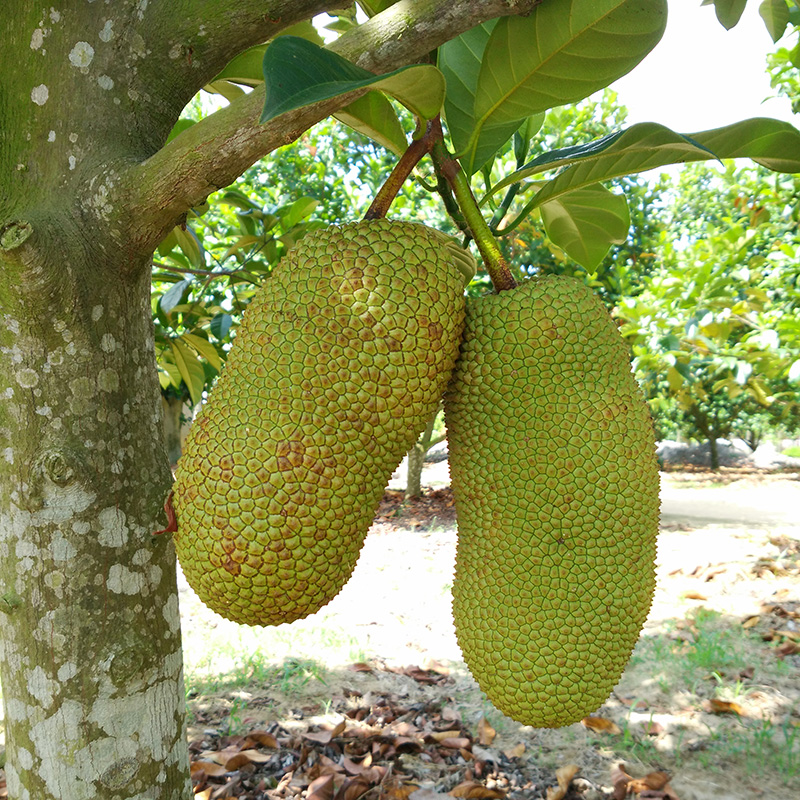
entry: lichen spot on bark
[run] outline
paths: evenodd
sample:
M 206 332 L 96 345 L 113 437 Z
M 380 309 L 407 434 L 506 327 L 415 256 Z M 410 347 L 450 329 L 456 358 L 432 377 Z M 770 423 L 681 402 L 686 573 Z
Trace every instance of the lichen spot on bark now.
M 98 515 L 99 532 L 97 540 L 100 545 L 107 547 L 122 547 L 127 544 L 129 536 L 129 529 L 127 522 L 125 513 L 121 510 L 115 507 L 109 507 L 102 510 Z
M 105 21 L 104 25 L 99 34 L 100 41 L 107 42 L 111 41 L 114 37 L 113 24 L 113 20 L 109 19 Z
M 37 665 L 28 675 L 27 680 L 27 684 L 28 692 L 41 704 L 43 708 L 48 708 L 52 705 L 54 698 L 58 691 L 59 687 L 58 682 L 51 679 L 47 674 L 42 667 Z
M 44 84 L 39 84 L 31 90 L 31 101 L 38 105 L 42 106 L 49 100 L 49 88 Z
M 73 66 L 78 68 L 82 71 L 86 71 L 94 58 L 94 48 L 88 42 L 82 41 L 78 41 L 74 46 L 70 52 L 68 57 L 70 62 Z
M 111 393 L 119 389 L 119 377 L 117 372 L 112 369 L 101 369 L 98 374 L 97 381 L 98 388 L 102 391 Z

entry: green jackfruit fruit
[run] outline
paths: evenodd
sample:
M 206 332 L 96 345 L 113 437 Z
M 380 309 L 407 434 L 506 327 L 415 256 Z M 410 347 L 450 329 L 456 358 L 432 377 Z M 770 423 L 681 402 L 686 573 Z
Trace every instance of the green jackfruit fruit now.
M 177 519 L 176 549 L 185 577 L 203 601 L 222 616 L 246 624 L 279 624 L 308 616 L 333 598 L 349 578 L 388 479 L 436 409 L 457 355 L 464 314 L 463 286 L 475 264 L 453 239 L 423 225 L 380 220 L 330 227 L 307 235 L 280 263 L 249 305 L 223 372 L 191 429 L 176 471 L 173 501 Z
M 579 720 L 602 705 L 619 679 L 649 611 L 654 587 L 654 564 L 659 516 L 659 484 L 652 421 L 630 368 L 628 349 L 598 297 L 581 282 L 570 277 L 544 276 L 495 295 L 468 300 L 463 344 L 445 399 L 451 475 L 458 521 L 457 563 L 453 591 L 453 610 L 458 641 L 466 662 L 483 691 L 498 709 L 520 722 L 539 727 L 559 727 Z

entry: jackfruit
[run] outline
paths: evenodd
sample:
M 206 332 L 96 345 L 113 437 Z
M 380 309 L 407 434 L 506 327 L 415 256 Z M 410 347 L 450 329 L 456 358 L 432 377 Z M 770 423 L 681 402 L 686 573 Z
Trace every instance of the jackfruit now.
M 270 625 L 306 617 L 331 600 L 349 578 L 389 477 L 436 409 L 457 356 L 464 315 L 464 285 L 474 271 L 474 261 L 453 239 L 423 225 L 380 219 L 331 227 L 308 234 L 278 265 L 250 303 L 222 374 L 190 430 L 176 473 L 172 500 L 177 520 L 176 547 L 183 573 L 201 600 L 221 615 L 240 623 Z
M 512 719 L 537 727 L 559 727 L 579 720 L 603 704 L 620 677 L 648 613 L 654 588 L 654 564 L 659 516 L 658 475 L 652 422 L 630 367 L 628 348 L 598 297 L 578 279 L 546 275 L 494 295 L 467 300 L 465 330 L 459 358 L 444 399 L 458 533 L 453 609 L 458 642 L 470 671 L 491 702 Z

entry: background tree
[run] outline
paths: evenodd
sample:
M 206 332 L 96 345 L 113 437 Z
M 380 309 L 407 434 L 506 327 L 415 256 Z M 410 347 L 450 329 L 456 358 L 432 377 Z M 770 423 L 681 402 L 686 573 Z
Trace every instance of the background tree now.
M 657 269 L 644 280 L 644 292 L 622 300 L 617 311 L 626 322 L 621 330 L 632 339 L 637 374 L 651 401 L 657 420 L 662 414 L 669 427 L 677 424 L 688 437 L 708 441 L 714 470 L 720 467 L 716 439 L 739 435 L 756 442 L 767 418 L 791 428 L 796 412 L 797 362 L 800 356 L 797 346 L 798 271 L 796 257 L 798 226 L 794 199 L 798 184 L 796 176 L 777 176 L 760 169 L 736 169 L 731 163 L 723 173 L 701 164 L 685 170 L 680 177 L 659 251 L 662 260 Z
M 186 0 L 178 6 L 129 0 L 108 6 L 69 0 L 59 11 L 10 0 L 0 8 L 0 31 L 9 68 L 0 79 L 0 260 L 1 358 L 0 607 L 5 613 L 2 668 L 9 794 L 17 799 L 189 798 L 175 558 L 169 536 L 151 537 L 165 522 L 161 507 L 171 479 L 160 427 L 161 402 L 150 295 L 154 253 L 159 246 L 157 277 L 171 288 L 160 291 L 162 368 L 172 384 L 167 350 L 190 395 L 201 383 L 192 359 L 202 354 L 213 368 L 226 347 L 222 333 L 241 275 L 231 271 L 225 291 L 193 291 L 181 281 L 207 280 L 208 262 L 191 256 L 192 242 L 182 237 L 184 265 L 169 239 L 214 192 L 229 185 L 261 157 L 302 136 L 315 123 L 335 112 L 395 151 L 407 144 L 402 124 L 388 113 L 378 89 L 396 93 L 425 122 L 444 108 L 449 140 L 464 176 L 442 192 L 450 210 L 470 208 L 466 183 L 530 117 L 587 96 L 634 67 L 661 36 L 664 0 L 448 0 L 362 1 L 367 21 L 339 16 L 341 36 L 314 56 L 317 67 L 303 88 L 279 48 L 308 40 L 278 36 L 290 29 L 309 37 L 309 19 L 338 5 L 320 0 Z M 492 197 L 519 183 L 523 200 L 510 213 L 541 212 L 548 238 L 579 261 L 626 237 L 626 202 L 601 184 L 665 162 L 751 156 L 774 170 L 800 170 L 800 133 L 786 124 L 765 120 L 687 137 L 650 123 L 535 157 L 484 190 Z M 229 105 L 193 124 L 174 129 L 182 110 L 202 87 L 211 85 L 231 100 Z M 287 205 L 286 199 L 241 219 L 243 230 L 279 250 L 268 215 Z M 334 51 L 352 62 L 335 92 L 318 85 Z M 269 95 L 251 66 L 274 57 Z M 489 262 L 495 261 L 492 236 L 482 234 L 477 243 Z M 539 50 L 530 48 L 530 26 L 539 26 Z M 429 63 L 432 52 L 453 39 L 437 56 L 438 69 Z M 416 73 L 392 71 L 422 61 Z M 559 64 L 556 77 L 541 67 Z M 432 80 L 413 81 L 421 69 Z

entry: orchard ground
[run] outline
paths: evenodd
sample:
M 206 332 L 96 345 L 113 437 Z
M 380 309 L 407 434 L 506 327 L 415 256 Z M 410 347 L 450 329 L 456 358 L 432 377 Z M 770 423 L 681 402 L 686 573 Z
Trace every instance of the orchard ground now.
M 393 478 L 351 580 L 336 599 L 309 619 L 271 629 L 241 627 L 208 612 L 184 582 L 181 586 L 191 745 L 196 761 L 218 766 L 196 768 L 195 781 L 199 797 L 304 797 L 322 800 L 335 795 L 409 797 L 411 778 L 417 787 L 411 800 L 426 800 L 452 790 L 459 797 L 623 797 L 628 776 L 650 776 L 651 796 L 689 800 L 792 797 L 800 794 L 800 471 L 769 472 L 751 467 L 662 472 L 662 522 L 658 558 L 658 585 L 650 618 L 623 678 L 594 721 L 551 731 L 523 727 L 501 715 L 482 697 L 460 658 L 449 609 L 457 531 L 445 460 L 425 465 L 423 498 L 404 503 L 402 468 Z M 556 771 L 575 764 L 577 774 L 565 793 L 546 793 L 575 770 Z

